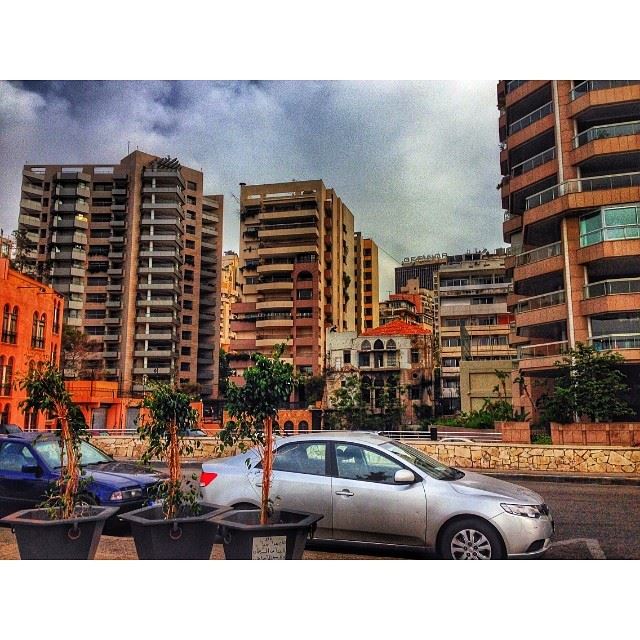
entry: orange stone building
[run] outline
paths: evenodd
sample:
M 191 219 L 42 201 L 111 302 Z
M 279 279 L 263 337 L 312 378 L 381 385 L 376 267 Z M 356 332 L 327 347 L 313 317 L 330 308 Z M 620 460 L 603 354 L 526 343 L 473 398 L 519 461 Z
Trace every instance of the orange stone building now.
M 19 381 L 28 371 L 30 366 L 43 362 L 52 362 L 58 366 L 61 352 L 63 297 L 48 286 L 11 268 L 7 257 L 0 257 L 0 311 L 2 315 L 2 329 L 0 337 L 0 423 L 5 424 L 16 424 L 25 429 L 44 429 L 44 416 L 37 413 L 23 414 L 18 404 L 27 397 L 20 387 Z

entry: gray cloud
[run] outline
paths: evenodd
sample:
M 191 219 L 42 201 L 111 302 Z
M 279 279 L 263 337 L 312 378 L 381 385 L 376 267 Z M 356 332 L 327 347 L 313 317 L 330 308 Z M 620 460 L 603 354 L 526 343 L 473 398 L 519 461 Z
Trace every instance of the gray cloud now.
M 17 226 L 21 168 L 24 163 L 114 163 L 127 154 L 127 141 L 147 152 L 178 157 L 183 164 L 204 169 L 207 192 L 225 194 L 226 206 L 224 249 L 238 248 L 238 219 L 232 193 L 237 194 L 238 182 L 257 183 L 295 179 L 321 178 L 339 194 L 356 216 L 356 226 L 396 258 L 439 251 L 460 252 L 468 248 L 493 247 L 501 245 L 500 199 L 496 187 L 499 172 L 495 81 L 451 82 L 320 82 L 76 82 L 0 83 L 0 222 L 6 233 Z M 392 287 L 392 274 L 387 274 L 380 285 L 383 294 Z M 393 260 L 384 258 L 383 265 L 393 268 Z

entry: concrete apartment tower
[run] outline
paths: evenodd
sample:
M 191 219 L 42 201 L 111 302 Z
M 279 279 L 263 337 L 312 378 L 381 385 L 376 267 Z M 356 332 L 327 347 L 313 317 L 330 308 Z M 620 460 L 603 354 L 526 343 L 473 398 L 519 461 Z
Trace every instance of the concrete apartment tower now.
M 239 258 L 237 254 L 233 251 L 225 251 L 222 260 L 221 286 L 220 339 L 220 347 L 227 352 L 230 350 L 231 338 L 235 336 L 230 327 L 231 317 L 231 308 L 239 299 L 239 291 L 237 281 Z
M 220 307 L 220 276 L 223 197 L 203 195 L 203 172 L 182 166 L 176 159 L 156 157 L 136 150 L 114 165 L 28 165 L 24 167 L 18 229 L 25 231 L 30 247 L 28 255 L 32 272 L 43 275 L 57 291 L 65 296 L 65 322 L 85 332 L 99 343 L 99 351 L 85 363 L 85 369 L 94 369 L 101 378 L 119 381 L 121 395 L 140 395 L 150 380 L 170 380 L 199 390 L 205 402 L 217 396 Z
M 511 283 L 505 268 L 506 250 L 498 249 L 493 254 L 486 251 L 447 256 L 448 264 L 441 265 L 435 277 L 439 314 L 438 320 L 441 374 L 440 398 L 443 413 L 450 414 L 460 410 L 465 411 L 480 409 L 486 397 L 494 395 L 492 390 L 499 382 L 495 369 L 511 372 L 515 349 L 509 346 L 510 322 L 512 318 L 507 309 L 507 297 L 511 290 Z M 507 391 L 511 395 L 510 382 Z
M 238 281 L 241 291 L 241 301 L 232 306 L 231 330 L 236 334 L 231 343 L 231 366 L 236 372 L 236 380 L 240 380 L 244 369 L 250 365 L 249 357 L 254 351 L 270 355 L 275 344 L 286 343 L 286 349 L 283 357 L 294 365 L 296 373 L 321 374 L 325 349 L 325 328 L 332 328 L 336 331 L 354 331 L 356 324 L 356 307 L 354 261 L 354 219 L 352 214 L 332 189 L 327 188 L 321 180 L 311 180 L 259 185 L 241 185 L 240 206 L 240 248 Z
M 550 381 L 555 360 L 579 342 L 619 352 L 627 360 L 623 368 L 634 391 L 629 398 L 637 413 L 640 409 L 640 212 L 640 80 L 597 80 L 537 81 L 511 80 L 498 83 L 501 182 L 501 192 L 504 211 L 503 238 L 512 245 L 513 254 L 506 263 L 513 274 L 514 293 L 509 301 L 516 318 L 511 340 L 518 348 L 519 367 L 527 382 L 513 402 L 533 413 L 532 405 L 543 388 L 534 381 Z
M 355 232 L 354 243 L 355 272 L 356 322 L 357 330 L 361 332 L 367 329 L 374 328 L 379 325 L 379 278 L 378 245 L 370 238 L 363 238 L 361 232 Z

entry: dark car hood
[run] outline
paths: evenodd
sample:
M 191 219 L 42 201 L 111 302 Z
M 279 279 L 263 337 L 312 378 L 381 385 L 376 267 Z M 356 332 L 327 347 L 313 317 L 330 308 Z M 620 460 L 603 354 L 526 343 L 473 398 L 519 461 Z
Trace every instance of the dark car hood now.
M 113 461 L 109 463 L 103 464 L 90 465 L 83 467 L 83 473 L 87 476 L 91 476 L 94 482 L 120 488 L 136 485 L 147 486 L 166 478 L 166 474 L 154 470 L 130 463 Z

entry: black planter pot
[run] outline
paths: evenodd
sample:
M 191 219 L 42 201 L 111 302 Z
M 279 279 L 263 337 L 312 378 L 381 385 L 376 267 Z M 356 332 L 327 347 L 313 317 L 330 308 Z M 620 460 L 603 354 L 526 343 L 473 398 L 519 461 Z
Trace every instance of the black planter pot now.
M 103 528 L 106 520 L 117 512 L 117 507 L 84 506 L 76 508 L 76 516 L 69 519 L 51 520 L 47 509 L 32 509 L 20 511 L 3 518 L 3 522 L 8 524 L 15 534 L 21 559 L 26 560 L 45 560 L 54 559 L 77 560 L 89 560 L 94 558 Z
M 260 525 L 260 510 L 236 510 L 216 517 L 211 520 L 219 525 L 226 559 L 298 560 L 302 558 L 307 537 L 312 537 L 318 522 L 324 516 L 305 512 L 289 511 L 277 511 L 270 517 L 268 525 Z
M 188 512 L 181 513 L 178 517 L 168 520 L 164 519 L 162 506 L 150 506 L 120 515 L 120 519 L 129 522 L 139 560 L 209 560 L 211 555 L 218 528 L 210 519 L 215 516 L 223 514 L 231 508 L 204 503 L 200 503 L 200 515 L 192 515 Z

